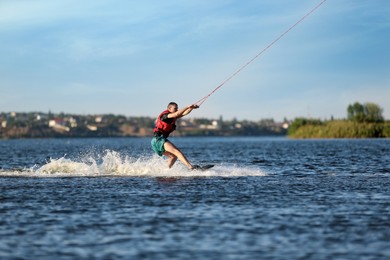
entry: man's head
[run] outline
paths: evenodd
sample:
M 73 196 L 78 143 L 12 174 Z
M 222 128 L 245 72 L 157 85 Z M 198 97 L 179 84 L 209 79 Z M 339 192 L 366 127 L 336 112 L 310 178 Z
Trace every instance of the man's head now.
M 173 102 L 170 102 L 167 107 L 167 109 L 171 112 L 175 112 L 178 110 L 178 106 L 177 103 Z

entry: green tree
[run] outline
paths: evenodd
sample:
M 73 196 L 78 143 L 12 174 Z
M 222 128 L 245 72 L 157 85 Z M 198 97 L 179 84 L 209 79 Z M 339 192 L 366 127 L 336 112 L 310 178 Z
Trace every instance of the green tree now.
M 363 122 L 365 117 L 364 114 L 364 106 L 361 104 L 357 102 L 356 101 L 353 105 L 349 105 L 347 109 L 347 118 L 350 120 L 354 121 Z
M 368 122 L 383 122 L 384 120 L 384 118 L 382 114 L 383 113 L 383 109 L 378 105 L 373 103 L 366 103 L 365 106 L 365 111 L 366 117 Z
M 384 120 L 382 113 L 383 113 L 383 109 L 378 105 L 374 103 L 370 103 L 360 104 L 359 102 L 355 102 L 353 105 L 349 105 L 347 109 L 347 118 L 352 121 L 359 122 L 383 122 Z

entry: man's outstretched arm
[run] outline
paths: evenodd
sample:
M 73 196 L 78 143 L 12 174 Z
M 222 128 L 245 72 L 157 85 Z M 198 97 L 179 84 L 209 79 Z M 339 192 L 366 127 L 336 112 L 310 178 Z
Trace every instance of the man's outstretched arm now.
M 199 107 L 199 106 L 195 104 L 191 104 L 193 105 L 188 106 L 173 113 L 168 114 L 168 118 L 180 118 L 188 114 L 194 109 L 200 108 Z

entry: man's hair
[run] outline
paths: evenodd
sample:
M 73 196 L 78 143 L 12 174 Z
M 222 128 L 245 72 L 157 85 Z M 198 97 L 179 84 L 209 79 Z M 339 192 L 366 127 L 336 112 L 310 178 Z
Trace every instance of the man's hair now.
M 167 107 L 168 108 L 171 106 L 178 106 L 177 103 L 173 102 L 170 102 Z

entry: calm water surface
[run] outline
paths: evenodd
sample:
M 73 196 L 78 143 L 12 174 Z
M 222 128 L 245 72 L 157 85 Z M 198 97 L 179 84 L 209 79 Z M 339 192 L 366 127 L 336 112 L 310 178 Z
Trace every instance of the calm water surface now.
M 0 259 L 7 259 L 263 259 L 390 259 L 390 139 L 360 140 L 292 140 L 281 138 L 179 138 L 171 139 L 196 163 L 214 163 L 216 167 L 204 172 L 191 172 L 178 163 L 173 169 L 167 170 L 164 161 L 151 153 L 148 138 L 107 139 L 0 140 Z

